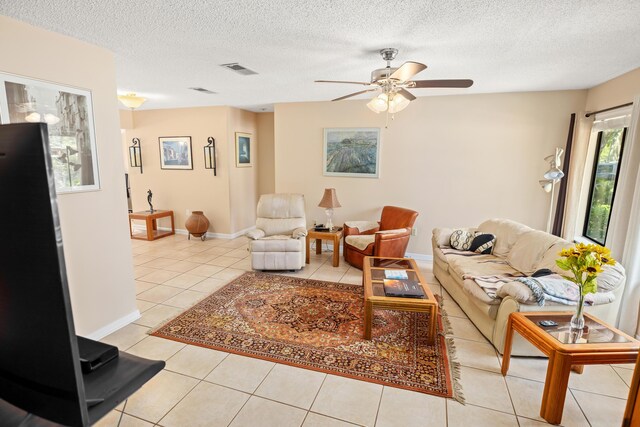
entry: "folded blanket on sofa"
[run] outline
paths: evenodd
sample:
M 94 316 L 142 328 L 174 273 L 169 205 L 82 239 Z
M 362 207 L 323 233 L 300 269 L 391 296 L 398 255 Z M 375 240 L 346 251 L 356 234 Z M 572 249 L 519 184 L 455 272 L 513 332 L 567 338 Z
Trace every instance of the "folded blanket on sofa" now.
M 530 277 L 524 277 L 516 278 L 515 280 L 524 284 L 531 290 L 533 297 L 539 306 L 544 306 L 547 301 L 553 302 L 566 305 L 577 305 L 579 298 L 579 287 L 574 283 L 565 279 L 561 275 L 555 274 L 536 278 Z M 612 302 L 615 298 L 612 292 L 600 292 L 596 294 L 587 294 L 585 297 L 585 304 L 592 305 Z
M 485 292 L 488 296 L 495 299 L 500 288 L 505 284 L 513 281 L 519 276 L 511 275 L 490 275 L 480 276 L 464 275 L 462 279 L 470 279 L 476 282 Z
M 459 250 L 451 248 L 440 248 L 440 249 L 445 255 L 449 255 L 470 256 L 477 256 L 482 254 L 476 252 Z

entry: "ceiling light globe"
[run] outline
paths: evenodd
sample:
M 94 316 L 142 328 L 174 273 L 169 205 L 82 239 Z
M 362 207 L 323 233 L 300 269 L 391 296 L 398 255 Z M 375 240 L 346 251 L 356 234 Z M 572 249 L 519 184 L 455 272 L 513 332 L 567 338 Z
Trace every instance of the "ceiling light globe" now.
M 393 114 L 401 111 L 407 107 L 409 105 L 410 101 L 400 94 L 395 94 L 389 104 L 389 112 Z
M 119 101 L 128 108 L 134 109 L 140 107 L 145 101 L 146 103 L 146 98 L 136 96 L 136 93 L 128 93 L 125 95 L 119 95 L 118 98 Z
M 377 96 L 367 103 L 367 107 L 373 111 L 377 113 L 383 112 L 387 110 L 388 106 L 387 105 L 387 95 L 383 93 Z
M 29 114 L 25 117 L 26 122 L 37 123 L 41 121 L 41 116 L 40 114 L 36 112 L 33 112 Z

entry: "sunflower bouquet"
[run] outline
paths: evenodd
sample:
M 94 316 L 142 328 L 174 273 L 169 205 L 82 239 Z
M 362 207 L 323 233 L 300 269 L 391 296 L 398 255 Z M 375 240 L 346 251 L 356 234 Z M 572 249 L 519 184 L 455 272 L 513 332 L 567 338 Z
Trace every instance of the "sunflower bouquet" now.
M 559 254 L 561 258 L 556 260 L 556 264 L 562 269 L 571 273 L 571 275 L 563 276 L 568 280 L 572 281 L 579 287 L 580 293 L 576 314 L 571 318 L 571 327 L 580 328 L 584 327 L 584 321 L 582 312 L 584 305 L 584 297 L 589 293 L 595 293 L 597 290 L 597 277 L 603 270 L 603 265 L 614 265 L 616 261 L 612 258 L 610 250 L 608 248 L 595 244 L 589 244 L 577 243 L 575 246 L 562 250 Z

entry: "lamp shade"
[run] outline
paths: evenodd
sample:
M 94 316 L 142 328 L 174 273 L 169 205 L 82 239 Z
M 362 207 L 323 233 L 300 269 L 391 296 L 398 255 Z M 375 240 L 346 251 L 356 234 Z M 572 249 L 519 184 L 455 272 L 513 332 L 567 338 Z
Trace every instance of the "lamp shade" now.
M 558 168 L 557 167 L 553 167 L 543 174 L 544 178 L 548 180 L 556 180 L 560 179 L 564 177 L 564 172 Z
M 146 98 L 136 96 L 136 93 L 128 93 L 125 95 L 119 95 L 118 98 L 121 103 L 127 107 L 133 109 L 140 107 L 146 100 Z
M 337 198 L 336 191 L 333 187 L 325 189 L 323 197 L 318 206 L 325 208 L 336 208 L 341 206 Z
M 408 105 L 410 101 L 402 95 L 398 93 L 397 93 L 393 95 L 393 97 L 389 103 L 389 112 L 393 114 L 401 111 L 408 106 Z
M 388 107 L 387 104 L 388 97 L 384 92 L 370 100 L 367 104 L 368 108 L 376 113 L 378 113 L 386 111 Z

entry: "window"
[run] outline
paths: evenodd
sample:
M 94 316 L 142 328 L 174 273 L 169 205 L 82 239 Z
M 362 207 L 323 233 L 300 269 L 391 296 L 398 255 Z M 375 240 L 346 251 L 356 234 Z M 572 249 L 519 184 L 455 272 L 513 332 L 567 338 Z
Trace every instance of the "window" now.
M 627 128 L 621 127 L 598 131 L 594 164 L 590 184 L 589 196 L 583 234 L 586 237 L 601 245 L 605 244 L 614 197 L 619 174 L 619 170 Z

